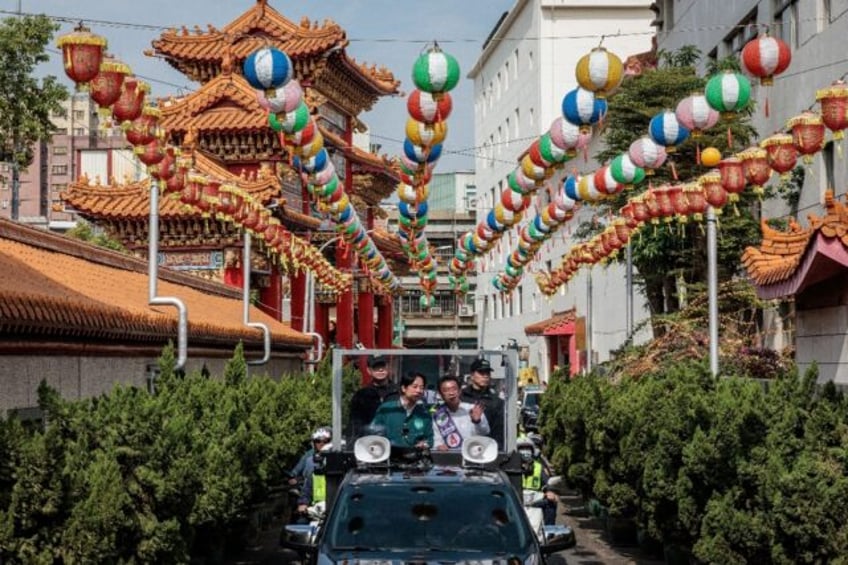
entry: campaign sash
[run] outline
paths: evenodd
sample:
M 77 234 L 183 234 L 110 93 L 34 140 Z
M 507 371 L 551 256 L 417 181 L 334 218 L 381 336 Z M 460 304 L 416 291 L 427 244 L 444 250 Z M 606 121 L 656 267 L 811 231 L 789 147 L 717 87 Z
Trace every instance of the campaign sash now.
M 436 411 L 434 415 L 434 421 L 439 432 L 442 437 L 445 444 L 451 449 L 457 449 L 462 446 L 463 438 L 452 418 L 447 406 L 443 404 Z

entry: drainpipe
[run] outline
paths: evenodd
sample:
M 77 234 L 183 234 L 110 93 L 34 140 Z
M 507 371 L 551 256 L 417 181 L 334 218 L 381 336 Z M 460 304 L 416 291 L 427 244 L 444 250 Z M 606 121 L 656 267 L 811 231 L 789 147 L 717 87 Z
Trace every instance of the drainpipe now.
M 184 302 L 177 298 L 157 296 L 158 292 L 158 261 L 159 227 L 159 182 L 151 178 L 150 187 L 150 194 L 148 262 L 149 296 L 149 305 L 167 305 L 174 306 L 178 311 L 178 353 L 176 369 L 183 369 L 187 358 L 187 310 Z
M 249 322 L 251 258 L 251 236 L 248 230 L 244 230 L 244 240 L 242 264 L 243 270 L 243 319 L 244 325 L 262 330 L 264 334 L 264 355 L 260 360 L 246 361 L 250 365 L 261 365 L 267 363 L 270 358 L 270 330 L 266 324 L 259 322 Z
M 313 338 L 313 347 L 304 363 L 309 365 L 310 372 L 314 372 L 314 366 L 322 360 L 323 356 L 323 338 L 320 333 L 314 331 L 315 314 L 314 310 L 315 306 L 315 285 L 314 274 L 310 271 L 306 271 L 305 294 L 304 329 L 303 333 Z M 316 353 L 312 357 L 312 351 Z

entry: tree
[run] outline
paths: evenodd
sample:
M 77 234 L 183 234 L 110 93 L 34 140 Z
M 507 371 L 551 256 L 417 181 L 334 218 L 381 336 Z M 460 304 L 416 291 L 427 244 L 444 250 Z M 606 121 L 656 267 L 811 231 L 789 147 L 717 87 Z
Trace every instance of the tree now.
M 0 22 L 0 139 L 4 140 L 2 147 L 2 160 L 13 164 L 11 219 L 17 219 L 19 212 L 19 170 L 29 166 L 34 156 L 33 146 L 38 142 L 48 140 L 56 130 L 50 119 L 51 114 L 64 115 L 61 103 L 68 98 L 68 90 L 52 75 L 39 80 L 32 76 L 36 66 L 47 61 L 49 57 L 45 50 L 59 26 L 44 15 L 7 18 Z
M 606 118 L 604 137 L 607 147 L 595 156 L 602 164 L 627 151 L 631 143 L 647 133 L 650 119 L 663 110 L 674 110 L 679 102 L 694 92 L 702 92 L 707 80 L 697 75 L 694 65 L 700 55 L 694 47 L 685 47 L 673 53 L 661 53 L 663 65 L 625 81 L 610 102 L 611 110 Z M 703 228 L 694 221 L 679 225 L 675 222 L 657 226 L 645 226 L 631 239 L 633 262 L 638 270 L 640 284 L 649 304 L 652 317 L 677 311 L 680 307 L 679 289 L 681 280 L 688 285 L 706 282 L 706 238 Z M 696 155 L 699 147 L 717 146 L 727 154 L 743 149 L 756 134 L 749 122 L 750 109 L 732 118 L 723 118 L 719 123 L 697 140 L 687 139 L 670 158 L 675 164 L 658 169 L 650 181 L 654 186 L 673 181 L 675 170 L 680 183 L 692 181 L 708 170 L 698 164 Z M 755 244 L 759 237 L 759 226 L 752 210 L 755 197 L 746 193 L 738 206 L 739 213 L 731 212 L 723 214 L 718 252 L 719 280 L 727 280 L 741 271 L 740 256 L 745 247 Z M 597 216 L 616 215 L 629 198 L 648 188 L 643 185 L 599 203 Z M 599 221 L 581 224 L 577 232 L 579 236 L 590 236 L 604 228 Z M 714 65 L 715 70 L 732 66 L 733 61 L 729 59 Z M 655 335 L 663 335 L 662 327 L 654 327 Z M 728 137 L 734 142 L 732 148 L 728 148 Z

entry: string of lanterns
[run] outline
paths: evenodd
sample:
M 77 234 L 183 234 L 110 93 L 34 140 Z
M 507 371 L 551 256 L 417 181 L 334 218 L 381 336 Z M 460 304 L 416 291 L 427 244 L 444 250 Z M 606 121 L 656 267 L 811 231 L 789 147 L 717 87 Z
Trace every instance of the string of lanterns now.
M 265 47 L 249 55 L 243 63 L 244 76 L 253 87 L 260 91 L 259 102 L 268 109 L 269 126 L 279 134 L 281 145 L 288 148 L 293 157 L 292 163 L 322 213 L 326 213 L 334 223 L 336 230 L 346 245 L 352 248 L 366 267 L 373 282 L 386 293 L 400 292 L 401 284 L 391 271 L 386 260 L 368 233 L 347 193 L 324 144 L 323 136 L 304 99 L 302 86 L 292 77 L 293 67 L 288 55 L 273 47 Z
M 593 173 L 567 176 L 561 188 L 567 198 L 580 202 L 595 203 L 626 188 L 630 189 L 652 175 L 654 170 L 664 164 L 671 153 L 690 136 L 695 140 L 717 123 L 720 117 L 731 117 L 749 105 L 751 90 L 750 80 L 741 73 L 726 71 L 715 75 L 708 80 L 703 93 L 695 93 L 678 103 L 675 111 L 663 110 L 650 119 L 647 135 L 632 142 L 627 153 L 622 153 Z M 719 210 L 728 201 L 735 203 L 748 182 L 756 193 L 761 194 L 771 172 L 768 161 L 786 159 L 791 155 L 774 139 L 767 146 L 753 147 L 722 160 L 720 153 L 712 147 L 703 164 L 717 167 L 724 197 L 712 189 L 702 199 Z M 764 84 L 769 84 L 774 76 L 788 67 L 791 56 L 780 40 L 763 35 L 750 42 L 743 51 L 743 69 L 753 76 L 759 77 Z M 641 196 L 648 207 L 664 212 L 651 218 L 670 218 L 675 204 L 684 213 L 688 199 L 699 203 L 701 198 L 695 194 L 698 184 L 678 186 L 679 190 L 651 189 Z M 509 262 L 493 285 L 502 292 L 511 292 L 520 281 L 522 273 L 510 268 Z M 611 249 L 616 249 L 617 240 L 627 240 L 624 228 L 619 225 L 609 227 L 601 236 Z M 807 132 L 815 122 L 815 116 L 802 116 L 797 119 Z M 814 133 L 805 133 L 810 139 L 801 143 L 812 148 L 819 141 Z M 594 254 L 586 253 L 584 246 L 576 246 L 575 255 L 587 259 Z M 784 173 L 794 167 L 794 162 L 778 162 L 777 167 Z M 696 204 L 693 214 L 698 215 L 703 213 Z M 677 175 L 672 162 L 672 174 L 676 181 Z M 697 159 L 703 160 L 698 146 Z M 619 238 L 610 237 L 614 231 Z M 551 278 L 540 275 L 543 281 Z M 552 231 L 559 228 L 552 224 Z M 757 53 L 757 61 L 751 53 Z M 731 141 L 728 128 L 729 146 Z
M 259 240 L 284 272 L 298 273 L 300 269 L 309 269 L 332 292 L 342 292 L 352 285 L 352 277 L 339 271 L 309 244 L 284 228 L 260 202 L 244 190 L 207 177 L 193 170 L 193 159 L 181 155 L 180 149 L 166 142 L 167 134 L 159 124 L 161 113 L 155 103 L 148 100 L 149 85 L 133 75 L 129 66 L 106 54 L 107 41 L 81 25 L 72 32 L 58 38 L 57 44 L 62 50 L 66 74 L 82 90 L 88 90 L 104 123 L 109 122 L 120 127 L 138 159 L 145 165 L 151 178 L 159 182 L 164 194 L 179 200 L 187 212 L 200 213 L 201 217 L 229 223 L 248 232 Z
M 452 101 L 448 92 L 454 88 L 458 82 L 460 73 L 459 65 L 455 58 L 436 45 L 418 57 L 413 66 L 412 79 L 417 88 L 407 98 L 407 108 L 410 116 L 405 127 L 406 135 L 399 163 L 401 182 L 396 190 L 399 198 L 399 235 L 403 249 L 410 261 L 412 270 L 417 271 L 423 293 L 420 299 L 420 307 L 425 310 L 435 305 L 435 298 L 432 294 L 437 284 L 437 263 L 424 232 L 428 222 L 428 207 L 429 183 L 433 169 L 441 154 L 442 144 L 447 134 L 447 119 L 452 109 Z

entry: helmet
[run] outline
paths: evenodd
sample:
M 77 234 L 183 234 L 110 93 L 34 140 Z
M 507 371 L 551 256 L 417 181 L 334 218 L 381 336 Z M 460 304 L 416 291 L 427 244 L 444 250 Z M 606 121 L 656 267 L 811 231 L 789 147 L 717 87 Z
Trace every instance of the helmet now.
M 328 427 L 324 426 L 316 429 L 313 433 L 311 437 L 312 441 L 320 441 L 329 442 L 332 438 L 332 430 Z
M 516 448 L 521 456 L 522 460 L 529 461 L 538 456 L 538 449 L 532 440 L 524 436 L 517 438 L 516 444 Z

